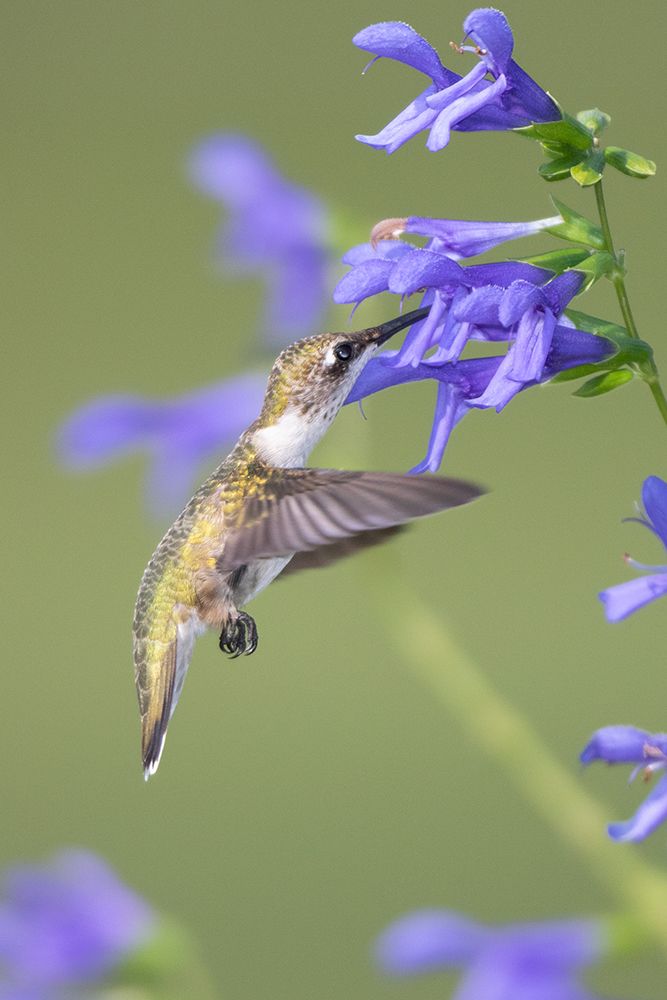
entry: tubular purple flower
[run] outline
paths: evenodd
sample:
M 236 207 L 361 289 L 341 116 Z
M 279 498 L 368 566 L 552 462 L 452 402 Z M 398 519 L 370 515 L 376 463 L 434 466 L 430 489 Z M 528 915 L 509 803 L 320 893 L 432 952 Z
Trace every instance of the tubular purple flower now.
M 580 755 L 581 762 L 586 765 L 598 760 L 611 764 L 626 763 L 635 765 L 630 777 L 631 782 L 640 772 L 647 781 L 658 771 L 663 772 L 667 767 L 667 734 L 661 733 L 653 734 L 629 725 L 615 725 L 602 728 L 596 731 Z M 641 841 L 651 834 L 657 827 L 667 819 L 667 775 L 663 775 L 631 819 L 625 822 L 613 823 L 608 826 L 608 836 L 618 841 Z
M 658 571 L 631 581 L 610 587 L 600 593 L 599 598 L 603 603 L 607 620 L 613 622 L 621 620 L 652 601 L 667 594 L 667 565 L 648 566 L 637 562 L 627 555 L 624 560 L 634 568 L 641 570 L 654 570 Z M 638 517 L 625 519 L 640 523 L 655 533 L 667 549 L 667 483 L 659 477 L 651 476 L 644 481 L 642 492 L 642 498 L 644 510 Z
M 504 361 L 502 356 L 470 359 L 454 362 L 434 363 L 430 360 L 413 366 L 398 366 L 393 363 L 394 352 L 389 351 L 370 360 L 362 372 L 345 403 L 355 402 L 384 389 L 409 382 L 431 379 L 438 383 L 435 414 L 426 457 L 411 472 L 438 471 L 451 432 L 461 419 L 473 408 L 479 408 L 479 399 L 488 389 Z M 536 383 L 547 381 L 562 371 L 582 365 L 601 363 L 614 355 L 616 346 L 606 338 L 558 324 L 554 330 L 551 344 L 539 379 L 519 386 L 518 391 Z
M 406 64 L 430 77 L 432 83 L 377 135 L 356 135 L 358 141 L 393 152 L 422 130 L 429 129 L 427 145 L 432 152 L 442 149 L 449 141 L 451 131 L 504 130 L 526 126 L 533 122 L 555 121 L 562 117 L 557 105 L 512 59 L 513 36 L 505 15 L 489 7 L 472 10 L 464 22 L 464 30 L 475 45 L 458 47 L 460 52 L 472 52 L 480 60 L 464 78 L 445 67 L 434 48 L 410 26 L 401 22 L 382 22 L 363 29 L 352 39 L 355 45 L 374 54 L 376 58 L 387 57 Z
M 190 177 L 200 190 L 224 204 L 229 217 L 218 238 L 218 254 L 230 270 L 264 273 L 268 287 L 265 323 L 268 336 L 272 342 L 282 343 L 311 332 L 325 312 L 327 297 L 327 250 L 329 223 L 324 205 L 314 194 L 287 181 L 277 170 L 261 146 L 244 136 L 219 133 L 203 141 L 192 152 L 189 163 Z
M 463 974 L 453 1000 L 558 1000 L 594 1000 L 575 980 L 581 970 L 599 960 L 608 949 L 607 934 L 599 921 L 582 919 L 507 925 L 503 927 L 485 926 L 451 911 L 439 910 L 417 911 L 397 921 L 378 937 L 375 949 L 376 959 L 382 970 L 393 975 L 409 975 L 455 968 L 462 969 Z
M 159 515 L 173 515 L 187 499 L 202 464 L 230 446 L 259 413 L 266 383 L 265 375 L 243 374 L 209 387 L 165 401 L 148 400 L 138 396 L 109 396 L 96 399 L 75 410 L 60 428 L 58 444 L 61 460 L 70 468 L 80 470 L 100 467 L 129 452 L 139 450 L 148 451 L 150 462 L 147 484 L 147 499 L 153 511 Z
M 148 905 L 130 889 L 121 883 L 111 869 L 94 855 L 81 851 L 68 851 L 56 856 L 50 864 L 42 866 L 19 866 L 6 872 L 0 900 L 0 962 L 3 978 L 0 982 L 10 996 L 51 996 L 47 989 L 54 989 L 54 995 L 64 996 L 60 989 L 89 984 L 104 977 L 149 939 L 155 931 L 155 917 Z

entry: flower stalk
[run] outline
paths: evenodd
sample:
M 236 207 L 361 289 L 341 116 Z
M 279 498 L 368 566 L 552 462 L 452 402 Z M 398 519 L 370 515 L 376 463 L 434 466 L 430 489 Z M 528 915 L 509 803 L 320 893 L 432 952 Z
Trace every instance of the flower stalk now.
M 597 208 L 607 252 L 613 257 L 617 265 L 612 280 L 628 335 L 635 339 L 639 339 L 639 334 L 630 303 L 625 282 L 624 271 L 615 251 L 611 229 L 605 199 L 602 178 L 594 186 Z M 641 376 L 648 385 L 663 420 L 667 425 L 667 399 L 660 383 L 657 367 L 652 359 L 641 368 Z

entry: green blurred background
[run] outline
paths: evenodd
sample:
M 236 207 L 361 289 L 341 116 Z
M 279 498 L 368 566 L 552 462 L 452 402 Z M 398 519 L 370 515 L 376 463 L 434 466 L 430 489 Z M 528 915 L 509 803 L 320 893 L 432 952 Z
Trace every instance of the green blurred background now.
M 93 395 L 119 390 L 168 396 L 242 370 L 254 355 L 262 283 L 225 280 L 215 273 L 210 254 L 220 209 L 189 188 L 183 163 L 192 144 L 214 130 L 243 130 L 264 141 L 282 169 L 366 227 L 382 217 L 404 214 L 519 219 L 551 215 L 550 193 L 592 213 L 594 196 L 539 181 L 537 150 L 509 134 L 455 135 L 445 154 L 429 155 L 419 138 L 390 158 L 354 142 L 353 133 L 377 131 L 418 92 L 415 72 L 383 63 L 361 78 L 365 57 L 349 43 L 354 32 L 377 19 L 407 19 L 444 53 L 469 8 L 466 4 L 252 2 L 23 2 L 5 6 L 7 137 L 4 390 L 4 620 L 0 792 L 3 809 L 0 863 L 43 857 L 64 844 L 99 850 L 149 900 L 192 930 L 221 996 L 245 999 L 444 997 L 452 980 L 443 975 L 395 984 L 378 976 L 369 957 L 372 939 L 391 919 L 415 907 L 444 906 L 499 921 L 605 911 L 614 903 L 405 666 L 364 590 L 381 587 L 388 553 L 375 553 L 271 587 L 253 604 L 263 642 L 252 660 L 224 661 L 212 636 L 200 642 L 159 773 L 147 786 L 141 776 L 129 633 L 133 602 L 141 572 L 164 526 L 148 518 L 142 503 L 143 459 L 139 456 L 89 476 L 70 476 L 55 464 L 53 432 L 70 410 Z M 621 525 L 648 474 L 667 474 L 666 438 L 647 388 L 636 384 L 595 401 L 572 399 L 568 385 L 523 393 L 502 415 L 475 412 L 455 433 L 444 469 L 489 484 L 494 492 L 473 507 L 425 522 L 391 545 L 392 568 L 433 607 L 505 696 L 526 712 L 563 763 L 576 774 L 578 752 L 594 728 L 614 721 L 665 729 L 662 603 L 617 626 L 606 624 L 595 592 L 626 577 L 623 550 L 652 563 L 662 558 L 657 541 L 633 525 Z M 614 116 L 608 139 L 664 162 L 665 130 L 660 126 L 663 8 L 652 3 L 561 3 L 508 3 L 518 60 L 571 111 L 598 105 Z M 430 425 L 434 388 L 422 384 L 369 400 L 364 423 L 356 407 L 346 409 L 313 457 L 314 464 L 404 470 L 423 456 Z M 628 248 L 630 289 L 639 325 L 665 369 L 661 220 L 665 182 L 661 173 L 648 183 L 610 175 L 606 190 L 617 243 Z M 650 955 L 624 964 L 612 963 L 592 979 L 600 990 L 652 1000 L 663 998 L 665 969 Z M 610 820 L 628 817 L 645 790 L 626 787 L 622 773 L 594 769 L 580 779 L 605 801 Z M 618 319 L 609 284 L 580 299 L 581 309 Z M 636 849 L 660 865 L 667 861 L 667 830 Z M 347 308 L 331 307 L 330 328 L 346 329 Z M 378 318 L 367 306 L 356 326 Z

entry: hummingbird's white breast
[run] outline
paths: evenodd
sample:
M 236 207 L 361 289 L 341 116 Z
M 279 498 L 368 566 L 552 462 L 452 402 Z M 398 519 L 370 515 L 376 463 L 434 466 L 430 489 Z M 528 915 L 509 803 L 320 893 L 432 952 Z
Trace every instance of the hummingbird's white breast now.
M 310 453 L 331 424 L 340 406 L 332 400 L 329 408 L 318 412 L 309 411 L 305 413 L 295 406 L 289 406 L 275 423 L 254 432 L 253 441 L 258 457 L 269 466 L 280 468 L 291 468 L 304 466 Z

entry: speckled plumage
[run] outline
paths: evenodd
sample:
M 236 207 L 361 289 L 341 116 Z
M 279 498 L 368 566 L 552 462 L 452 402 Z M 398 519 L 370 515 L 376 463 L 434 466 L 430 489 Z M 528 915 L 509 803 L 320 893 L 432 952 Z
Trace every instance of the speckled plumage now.
M 142 755 L 146 778 L 157 769 L 168 725 L 179 698 L 197 636 L 210 627 L 222 632 L 236 628 L 241 620 L 254 624 L 240 609 L 275 578 L 296 555 L 308 553 L 304 566 L 324 565 L 357 549 L 387 537 L 404 521 L 466 501 L 479 494 L 479 489 L 456 481 L 382 473 L 345 472 L 304 469 L 309 452 L 330 425 L 367 360 L 388 336 L 424 315 L 423 309 L 377 328 L 346 334 L 322 334 L 293 344 L 280 354 L 271 371 L 261 415 L 242 435 L 230 455 L 200 487 L 158 545 L 143 575 L 136 603 L 133 628 L 135 676 L 142 722 Z M 318 559 L 312 550 L 326 549 L 326 557 Z

